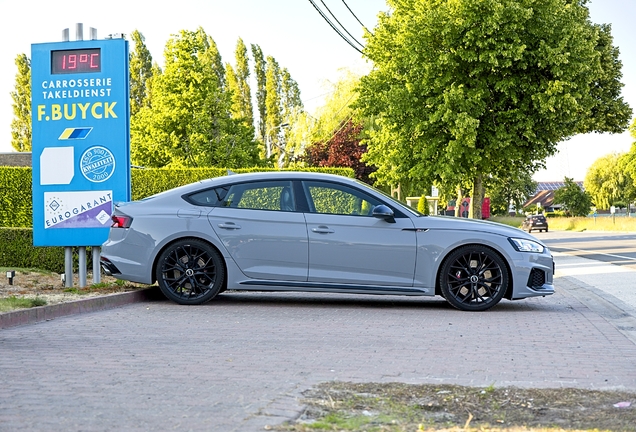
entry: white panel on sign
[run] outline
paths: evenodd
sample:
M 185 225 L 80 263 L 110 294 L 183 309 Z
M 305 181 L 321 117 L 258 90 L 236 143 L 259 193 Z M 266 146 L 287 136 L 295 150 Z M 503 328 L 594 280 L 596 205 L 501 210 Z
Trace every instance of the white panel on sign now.
M 63 185 L 70 184 L 74 176 L 74 147 L 45 147 L 40 156 L 40 185 Z

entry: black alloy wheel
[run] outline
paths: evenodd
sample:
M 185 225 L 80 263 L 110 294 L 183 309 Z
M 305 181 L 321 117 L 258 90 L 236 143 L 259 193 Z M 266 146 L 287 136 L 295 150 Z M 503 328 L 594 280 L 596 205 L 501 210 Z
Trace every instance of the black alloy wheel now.
M 469 245 L 457 249 L 447 257 L 442 266 L 439 278 L 440 288 L 445 299 L 455 308 L 465 311 L 484 311 L 496 305 L 503 297 L 508 287 L 509 281 L 509 276 L 507 268 L 502 258 L 494 251 L 486 247 L 478 245 Z
M 219 293 L 225 278 L 225 270 L 221 257 L 217 251 L 207 243 L 196 239 L 183 239 L 169 246 L 158 258 L 156 269 L 156 276 L 160 289 L 167 298 L 179 304 L 188 305 L 202 304 L 211 300 Z

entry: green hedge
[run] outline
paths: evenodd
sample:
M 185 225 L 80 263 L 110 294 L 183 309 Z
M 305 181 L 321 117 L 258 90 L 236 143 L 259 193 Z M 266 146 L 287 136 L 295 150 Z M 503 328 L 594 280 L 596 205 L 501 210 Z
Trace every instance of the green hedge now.
M 64 273 L 64 247 L 33 247 L 33 240 L 32 229 L 28 228 L 0 228 L 0 267 L 29 268 L 34 268 L 43 269 L 59 273 Z
M 30 167 L 0 167 L 0 227 L 32 227 L 32 204 L 31 185 L 32 179 Z M 204 168 L 178 169 L 160 168 L 158 169 L 133 169 L 131 175 L 132 200 L 137 200 L 180 186 L 195 182 L 204 179 L 227 175 L 228 170 L 224 168 Z M 301 171 L 330 173 L 354 178 L 355 174 L 351 168 L 306 168 Z M 232 170 L 236 173 L 269 171 L 265 168 L 258 167 Z
M 31 187 L 32 183 L 31 168 L 27 167 L 0 167 L 0 227 L 32 227 L 32 202 Z

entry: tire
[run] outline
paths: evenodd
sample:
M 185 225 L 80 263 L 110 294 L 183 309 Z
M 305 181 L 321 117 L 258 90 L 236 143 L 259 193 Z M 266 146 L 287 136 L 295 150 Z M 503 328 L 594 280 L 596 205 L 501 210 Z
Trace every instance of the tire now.
M 218 294 L 223 285 L 225 278 L 225 268 L 220 254 L 210 245 L 203 241 L 195 239 L 184 239 L 172 244 L 162 252 L 157 261 L 156 268 L 156 279 L 163 294 L 169 299 L 179 304 L 186 305 L 196 305 L 208 302 Z
M 508 288 L 510 277 L 504 261 L 497 253 L 490 249 L 479 245 L 470 245 L 459 248 L 447 256 L 442 265 L 439 275 L 439 281 L 442 294 L 446 301 L 456 308 L 463 311 L 484 311 L 493 307 L 502 299 Z

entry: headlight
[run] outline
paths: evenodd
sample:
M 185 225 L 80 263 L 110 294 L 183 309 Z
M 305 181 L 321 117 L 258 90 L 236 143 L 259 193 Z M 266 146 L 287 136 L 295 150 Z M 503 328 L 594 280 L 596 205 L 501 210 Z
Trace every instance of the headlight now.
M 524 252 L 543 253 L 545 249 L 545 247 L 539 243 L 535 241 L 530 240 L 521 238 L 508 238 L 510 242 L 515 249 L 520 252 Z

